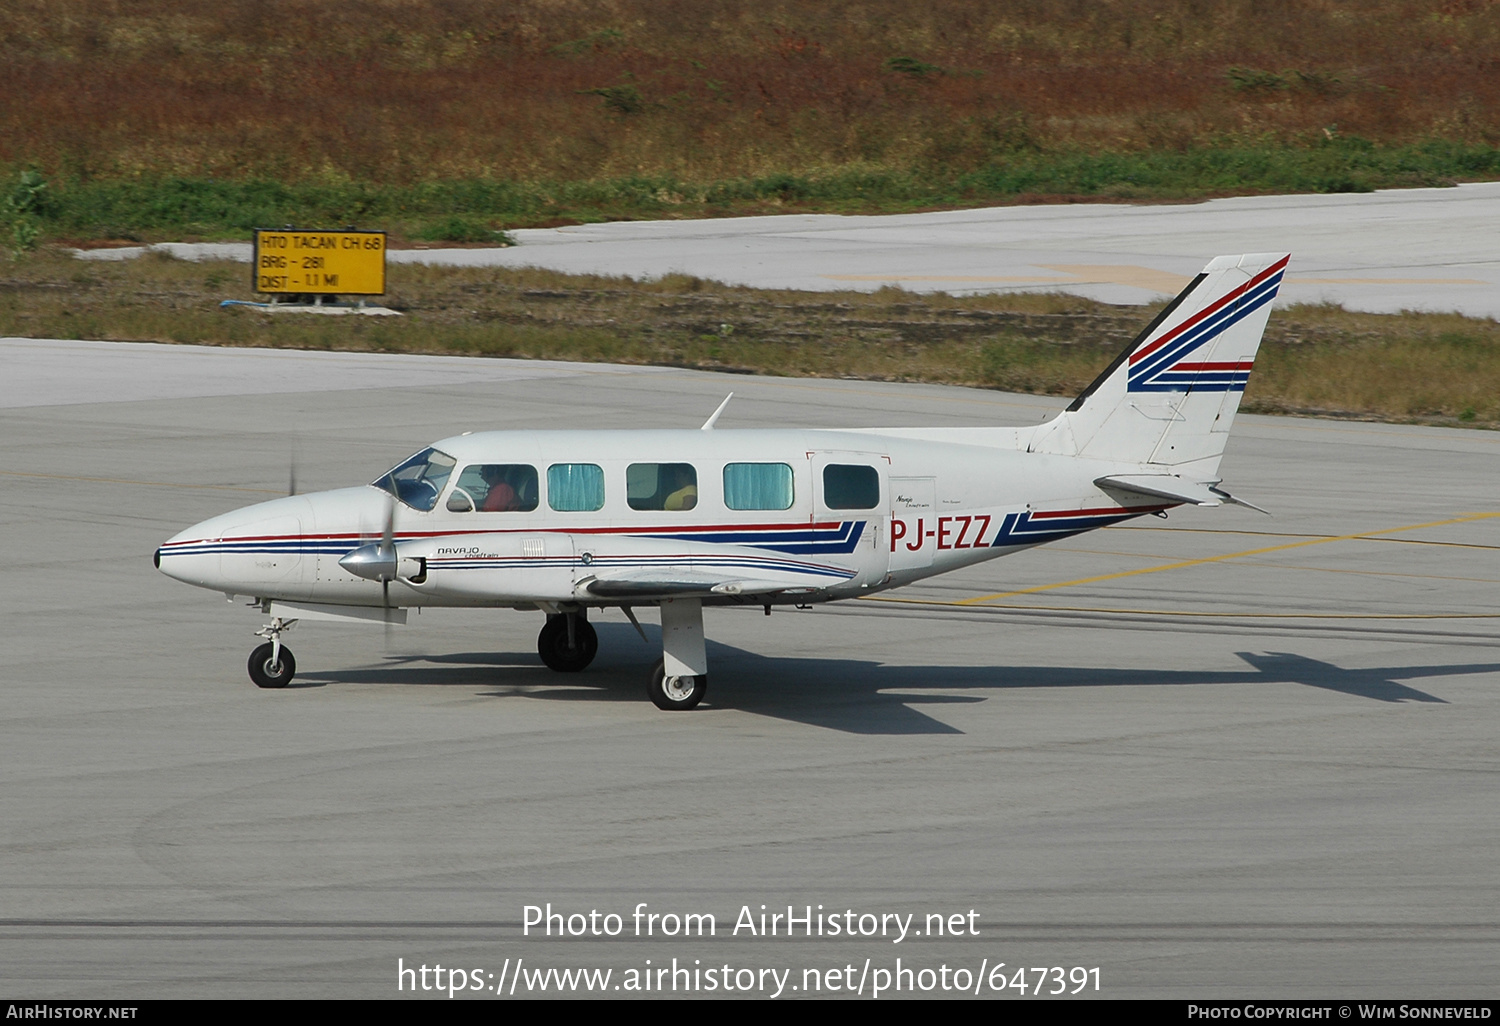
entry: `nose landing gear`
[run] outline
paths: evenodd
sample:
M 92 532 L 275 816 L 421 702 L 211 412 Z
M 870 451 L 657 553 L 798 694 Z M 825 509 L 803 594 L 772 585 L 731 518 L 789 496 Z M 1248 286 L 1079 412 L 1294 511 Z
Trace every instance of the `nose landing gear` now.
M 268 642 L 253 649 L 248 662 L 248 673 L 253 683 L 262 688 L 284 688 L 292 681 L 296 666 L 292 651 L 281 644 L 280 635 L 291 628 L 298 620 L 284 620 L 276 616 L 269 625 L 256 632 L 256 636 L 267 638 Z

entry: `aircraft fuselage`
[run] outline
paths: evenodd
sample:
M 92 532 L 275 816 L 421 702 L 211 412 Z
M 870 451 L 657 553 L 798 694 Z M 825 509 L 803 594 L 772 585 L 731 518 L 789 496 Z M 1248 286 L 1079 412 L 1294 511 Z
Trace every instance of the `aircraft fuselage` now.
M 454 460 L 433 501 L 394 502 L 393 541 L 406 566 L 383 595 L 381 584 L 346 571 L 338 562 L 354 548 L 379 540 L 393 497 L 375 484 L 294 496 L 240 509 L 188 528 L 161 546 L 159 561 L 164 573 L 204 588 L 290 603 L 411 606 L 534 606 L 540 601 L 620 606 L 629 594 L 588 589 L 588 584 L 648 567 L 790 584 L 775 592 L 705 594 L 708 604 L 822 602 L 887 589 L 1165 507 L 1166 503 L 1125 506 L 1102 493 L 1091 481 L 1118 466 L 1023 451 L 1029 428 L 961 431 L 962 443 L 860 431 L 763 430 L 474 433 L 436 442 L 432 449 Z M 524 468 L 537 492 L 518 509 L 486 511 L 472 496 L 470 467 Z M 661 468 L 692 468 L 696 493 L 692 508 L 665 509 L 641 494 L 643 474 Z M 561 494 L 563 468 L 582 468 L 602 487 L 584 502 Z M 773 483 L 764 494 L 745 494 L 746 467 Z M 854 482 L 840 495 L 838 478 Z

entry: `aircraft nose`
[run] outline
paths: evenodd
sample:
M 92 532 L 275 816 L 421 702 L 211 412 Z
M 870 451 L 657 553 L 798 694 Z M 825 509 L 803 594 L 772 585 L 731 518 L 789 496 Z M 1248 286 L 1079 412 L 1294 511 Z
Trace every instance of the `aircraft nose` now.
M 304 495 L 257 504 L 214 517 L 186 529 L 164 542 L 152 557 L 158 570 L 174 579 L 205 588 L 239 594 L 259 594 L 262 587 L 283 583 L 288 575 L 299 569 L 302 543 L 301 526 L 303 516 L 310 514 L 310 502 Z
M 219 584 L 220 556 L 212 541 L 217 535 L 217 521 L 223 517 L 202 522 L 180 532 L 156 548 L 152 557 L 153 564 L 158 571 L 176 580 L 206 588 L 217 588 Z

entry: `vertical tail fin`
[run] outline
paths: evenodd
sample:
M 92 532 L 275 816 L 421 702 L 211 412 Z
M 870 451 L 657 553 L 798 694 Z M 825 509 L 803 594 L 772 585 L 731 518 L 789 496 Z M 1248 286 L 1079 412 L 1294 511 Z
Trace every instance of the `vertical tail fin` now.
M 1200 480 L 1213 478 L 1259 346 L 1269 313 L 1290 257 L 1285 254 L 1252 254 L 1216 257 L 1105 371 L 1058 418 L 1038 429 L 1030 449 L 1121 462 L 1161 465 L 1175 474 Z

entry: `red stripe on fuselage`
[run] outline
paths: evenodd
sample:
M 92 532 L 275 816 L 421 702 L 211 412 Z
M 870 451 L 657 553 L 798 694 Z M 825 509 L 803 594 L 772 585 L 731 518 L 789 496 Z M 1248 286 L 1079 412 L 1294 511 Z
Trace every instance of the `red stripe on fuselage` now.
M 618 526 L 608 527 L 528 527 L 416 532 L 408 531 L 395 532 L 393 540 L 412 540 L 469 535 L 498 535 L 514 533 L 609 534 L 623 534 L 630 535 L 663 533 L 676 534 L 695 532 L 774 532 L 820 530 L 838 530 L 844 521 L 827 522 L 799 522 L 775 524 L 707 525 L 686 524 L 669 526 L 637 527 Z M 295 540 L 315 542 L 379 540 L 379 535 L 363 532 L 344 532 L 317 535 L 235 536 L 166 543 L 161 547 L 168 548 L 226 542 L 271 542 Z

